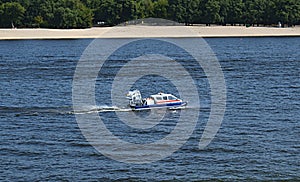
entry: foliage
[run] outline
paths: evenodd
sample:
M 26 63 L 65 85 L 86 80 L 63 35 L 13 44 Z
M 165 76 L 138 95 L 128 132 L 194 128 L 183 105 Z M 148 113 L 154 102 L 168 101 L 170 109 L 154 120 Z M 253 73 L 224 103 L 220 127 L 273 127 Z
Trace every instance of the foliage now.
M 0 0 L 0 27 L 12 27 L 12 25 L 19 27 L 37 27 L 60 28 L 84 28 L 89 27 L 101 21 L 101 25 L 115 25 L 135 19 L 152 17 L 168 19 L 188 25 L 200 23 L 209 25 L 213 23 L 223 25 L 229 24 L 233 25 L 238 24 L 261 25 L 275 25 L 279 23 L 291 26 L 296 24 L 300 24 L 300 0 Z
M 12 27 L 21 25 L 21 21 L 23 18 L 23 14 L 24 16 L 25 9 L 20 3 L 14 2 L 7 2 L 0 5 L 0 26 L 3 27 Z

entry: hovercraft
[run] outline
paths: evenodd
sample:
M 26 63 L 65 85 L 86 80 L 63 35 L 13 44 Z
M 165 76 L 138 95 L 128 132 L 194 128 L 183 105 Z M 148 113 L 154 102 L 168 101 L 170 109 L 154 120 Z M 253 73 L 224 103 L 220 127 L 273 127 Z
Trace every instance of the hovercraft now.
M 161 92 L 153 95 L 149 95 L 151 96 L 147 98 L 142 98 L 141 94 L 139 90 L 132 90 L 134 91 L 129 91 L 127 95 L 126 95 L 129 100 L 129 106 L 134 110 L 139 110 L 157 108 L 166 108 L 173 109 L 185 107 L 187 104 L 187 102 L 180 99 L 171 94 L 163 93 Z

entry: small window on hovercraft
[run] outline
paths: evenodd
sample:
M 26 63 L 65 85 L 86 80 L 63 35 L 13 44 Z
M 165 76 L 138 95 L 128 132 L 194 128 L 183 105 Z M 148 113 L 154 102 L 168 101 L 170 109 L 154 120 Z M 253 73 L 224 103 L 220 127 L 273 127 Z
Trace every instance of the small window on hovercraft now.
M 172 96 L 168 96 L 168 99 L 171 100 L 176 100 L 176 98 Z
M 168 100 L 167 96 L 164 96 L 163 98 L 164 100 Z
M 156 97 L 156 100 L 162 100 L 162 97 Z

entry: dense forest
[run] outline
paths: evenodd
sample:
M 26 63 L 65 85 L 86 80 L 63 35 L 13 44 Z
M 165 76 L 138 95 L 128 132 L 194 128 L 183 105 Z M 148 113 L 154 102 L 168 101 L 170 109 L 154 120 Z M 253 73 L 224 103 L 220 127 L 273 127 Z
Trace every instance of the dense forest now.
M 196 24 L 217 24 L 224 25 L 229 24 L 233 25 L 237 24 L 250 25 L 275 25 L 279 22 L 288 26 L 292 26 L 296 24 L 300 24 L 300 0 L 0 0 L 0 27 L 35 27 L 58 28 L 84 28 L 99 24 L 110 26 L 131 20 L 150 17 L 167 19 L 182 23 L 189 25 Z

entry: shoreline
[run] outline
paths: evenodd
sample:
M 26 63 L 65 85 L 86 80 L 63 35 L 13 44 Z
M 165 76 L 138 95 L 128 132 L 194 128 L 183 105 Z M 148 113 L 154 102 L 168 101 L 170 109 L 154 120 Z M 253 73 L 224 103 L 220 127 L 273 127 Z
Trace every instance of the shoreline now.
M 266 27 L 255 27 L 233 26 L 151 26 L 132 25 L 128 26 L 106 27 L 95 27 L 87 29 L 44 29 L 40 28 L 34 29 L 0 29 L 0 40 L 15 40 L 38 39 L 69 39 L 102 38 L 191 38 L 196 37 L 209 38 L 242 37 L 300 37 L 300 26 L 288 28 Z

